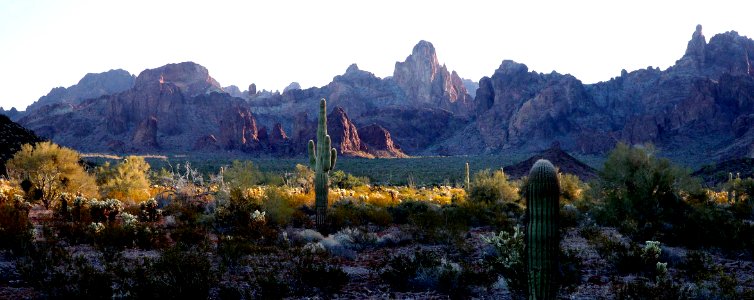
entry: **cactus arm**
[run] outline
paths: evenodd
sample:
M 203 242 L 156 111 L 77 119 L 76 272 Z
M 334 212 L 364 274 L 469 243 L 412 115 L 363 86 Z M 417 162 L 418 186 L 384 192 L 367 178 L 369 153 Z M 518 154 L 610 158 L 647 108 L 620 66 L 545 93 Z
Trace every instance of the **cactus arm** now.
M 330 159 L 330 168 L 333 169 L 336 163 L 337 157 L 337 151 L 335 148 L 331 148 Z
M 316 159 L 315 144 L 313 140 L 309 140 L 308 147 L 309 161 L 311 169 L 315 169 L 316 165 Z

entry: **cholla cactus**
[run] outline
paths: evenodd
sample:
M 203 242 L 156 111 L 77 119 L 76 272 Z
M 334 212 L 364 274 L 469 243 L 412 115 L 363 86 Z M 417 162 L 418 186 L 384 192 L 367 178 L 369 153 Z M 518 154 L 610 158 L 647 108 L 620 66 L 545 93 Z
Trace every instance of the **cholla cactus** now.
M 125 212 L 124 212 L 120 214 L 123 222 L 123 226 L 126 228 L 131 229 L 135 229 L 139 222 L 137 217 L 129 213 Z
M 322 229 L 325 222 L 328 199 L 328 191 L 329 171 L 334 168 L 337 158 L 337 153 L 336 149 L 331 147 L 331 139 L 327 132 L 326 100 L 322 99 L 320 103 L 319 119 L 318 126 L 316 147 L 314 140 L 309 140 L 308 149 L 310 161 L 310 166 L 315 172 L 315 197 L 316 225 Z
M 266 219 L 265 214 L 266 216 L 266 212 L 260 212 L 259 210 L 255 210 L 252 214 L 251 212 L 251 219 L 253 222 L 264 223 L 265 223 Z
M 140 217 L 142 221 L 154 222 L 157 221 L 159 215 L 158 212 L 158 206 L 157 201 L 153 198 L 151 198 L 141 203 L 140 204 Z
M 105 229 L 105 225 L 100 222 L 92 222 L 89 226 L 89 230 L 93 232 L 94 234 L 98 234 Z
M 661 250 L 661 246 L 660 248 L 661 243 L 657 241 L 646 241 L 646 243 L 642 251 L 641 257 L 646 261 L 655 261 L 660 258 Z

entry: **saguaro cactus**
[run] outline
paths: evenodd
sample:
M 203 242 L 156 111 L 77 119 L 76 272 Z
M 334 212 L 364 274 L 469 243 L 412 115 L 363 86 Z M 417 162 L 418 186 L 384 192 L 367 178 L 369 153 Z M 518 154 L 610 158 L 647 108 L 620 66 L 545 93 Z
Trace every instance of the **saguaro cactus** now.
M 533 166 L 530 172 L 526 189 L 526 194 L 528 221 L 526 232 L 528 277 L 528 287 L 529 299 L 555 299 L 558 288 L 557 282 L 558 270 L 559 240 L 559 196 L 560 192 L 558 178 L 555 168 L 549 160 L 540 159 Z
M 331 139 L 327 132 L 326 100 L 323 98 L 320 103 L 319 121 L 317 132 L 317 141 L 316 146 L 313 140 L 309 140 L 308 149 L 311 167 L 315 172 L 315 178 L 314 182 L 315 188 L 315 197 L 316 225 L 321 229 L 325 222 L 326 213 L 328 202 L 328 188 L 329 172 L 335 165 L 337 157 L 336 149 L 331 147 Z
M 465 167 L 465 188 L 468 189 L 470 188 L 470 173 L 469 164 L 470 163 L 466 162 Z

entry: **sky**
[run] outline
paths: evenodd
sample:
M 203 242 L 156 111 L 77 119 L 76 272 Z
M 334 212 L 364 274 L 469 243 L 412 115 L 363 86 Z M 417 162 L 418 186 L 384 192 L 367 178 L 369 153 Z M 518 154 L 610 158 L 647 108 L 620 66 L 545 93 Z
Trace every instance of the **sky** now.
M 477 81 L 482 77 L 492 75 L 504 59 L 513 59 L 538 72 L 572 74 L 585 83 L 603 81 L 619 75 L 622 69 L 630 71 L 652 66 L 666 69 L 682 56 L 696 25 L 701 24 L 708 41 L 715 34 L 732 30 L 754 38 L 753 2 L 749 1 L 486 1 L 422 1 L 418 0 L 342 1 L 173 1 L 143 0 L 82 1 L 0 0 L 0 106 L 22 110 L 55 87 L 75 85 L 86 73 L 98 73 L 113 69 L 124 69 L 133 74 L 170 63 L 193 61 L 206 67 L 212 76 L 224 86 L 237 85 L 244 91 L 250 83 L 256 83 L 258 89 L 281 90 L 294 80 L 303 87 L 324 86 L 353 63 L 380 77 L 391 76 L 396 61 L 403 61 L 417 42 L 427 40 L 434 44 L 440 62 L 463 77 Z

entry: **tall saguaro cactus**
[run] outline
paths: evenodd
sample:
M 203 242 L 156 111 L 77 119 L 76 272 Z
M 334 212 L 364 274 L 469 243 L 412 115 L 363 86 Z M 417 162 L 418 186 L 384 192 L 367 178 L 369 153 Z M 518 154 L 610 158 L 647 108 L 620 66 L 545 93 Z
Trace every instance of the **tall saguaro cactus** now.
M 526 189 L 526 194 L 528 221 L 526 232 L 528 277 L 528 287 L 529 299 L 555 299 L 558 290 L 557 279 L 558 275 L 559 235 L 559 199 L 560 191 L 557 172 L 551 161 L 540 159 L 533 166 L 530 172 Z
M 328 191 L 329 172 L 335 165 L 337 157 L 336 149 L 331 147 L 331 139 L 327 132 L 326 100 L 323 98 L 320 103 L 320 107 L 317 134 L 317 140 L 316 147 L 314 141 L 310 140 L 308 146 L 308 150 L 311 168 L 315 171 L 315 181 L 314 179 L 315 191 L 316 225 L 321 229 L 325 222 L 328 200 Z

